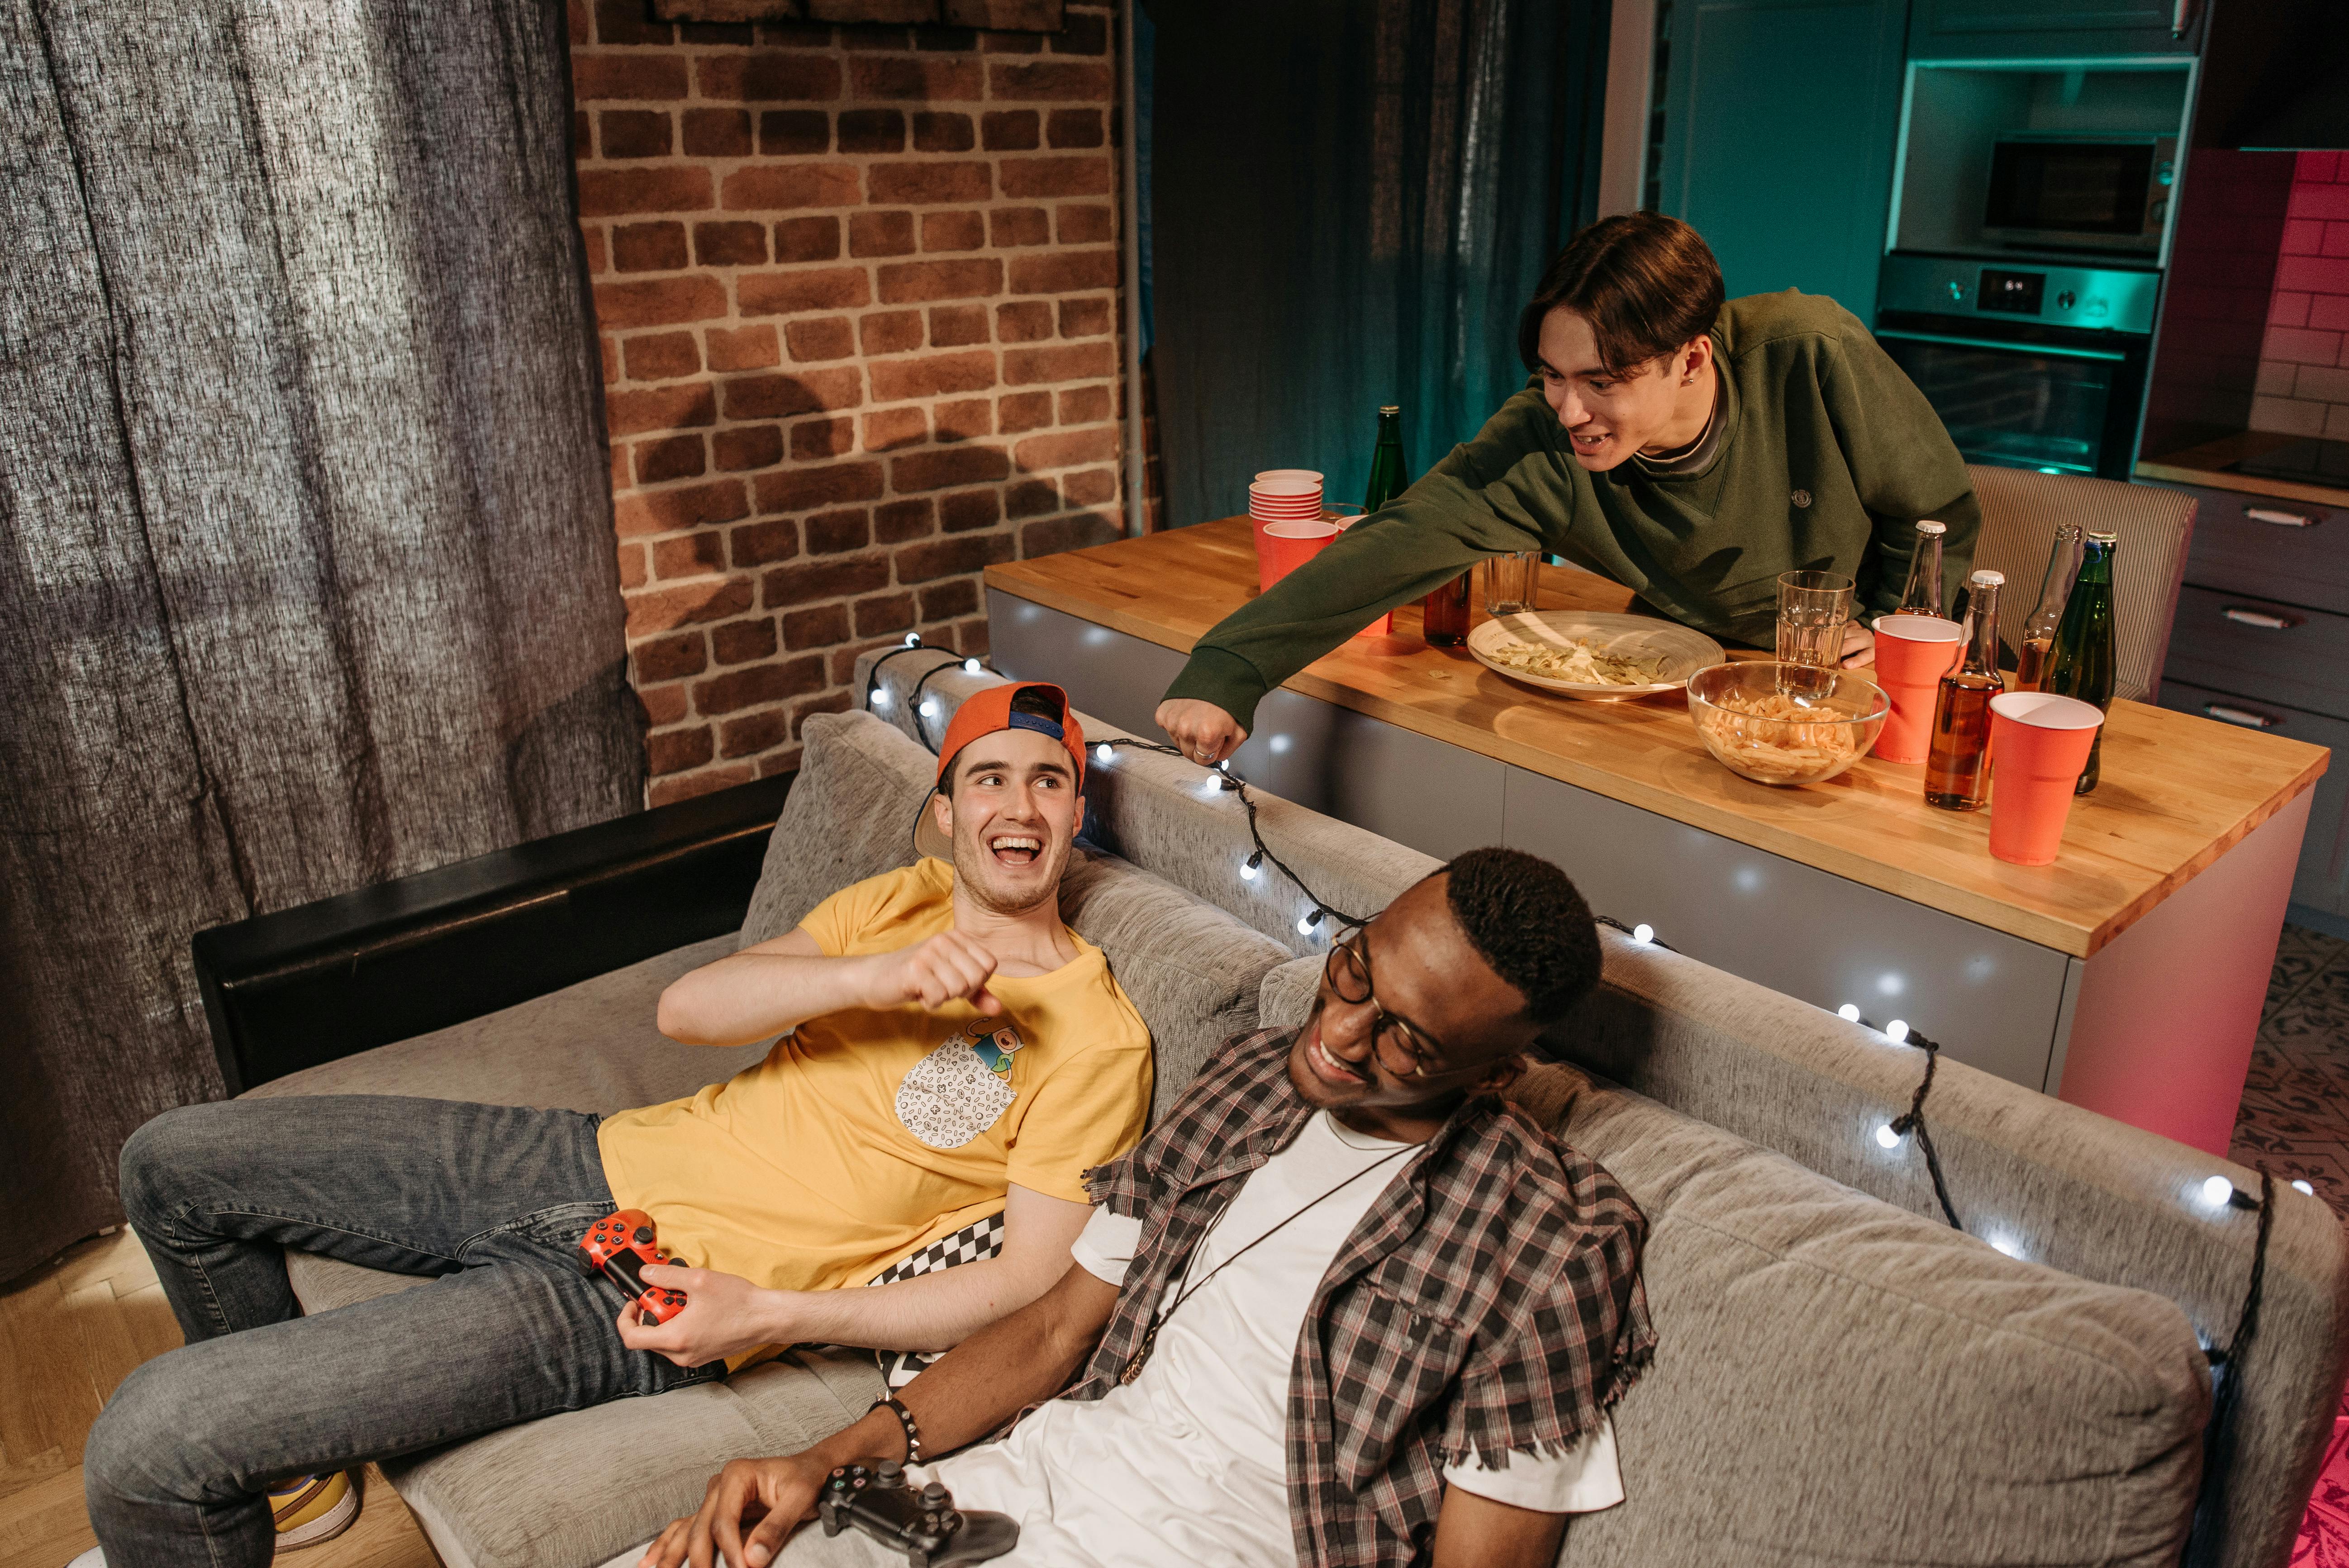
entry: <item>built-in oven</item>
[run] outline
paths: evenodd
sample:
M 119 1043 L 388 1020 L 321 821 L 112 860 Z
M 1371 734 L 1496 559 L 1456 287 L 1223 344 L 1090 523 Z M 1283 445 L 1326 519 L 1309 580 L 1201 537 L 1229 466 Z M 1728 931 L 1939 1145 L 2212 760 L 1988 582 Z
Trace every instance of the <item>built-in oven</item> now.
M 2014 132 L 2000 136 L 1993 143 L 1982 232 L 1993 244 L 2038 250 L 2087 250 L 2154 255 L 2158 253 L 2176 174 L 2176 138 L 2168 136 Z
M 1939 413 L 1959 450 L 1969 461 L 2117 479 L 2130 475 L 2143 401 L 2159 273 L 1896 253 L 1886 258 L 1878 296 L 1877 338 Z

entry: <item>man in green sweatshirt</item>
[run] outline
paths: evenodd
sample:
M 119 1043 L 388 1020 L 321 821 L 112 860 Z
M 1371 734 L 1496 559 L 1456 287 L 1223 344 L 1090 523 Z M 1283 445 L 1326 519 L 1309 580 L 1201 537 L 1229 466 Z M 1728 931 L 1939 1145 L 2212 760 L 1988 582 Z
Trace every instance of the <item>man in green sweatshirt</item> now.
M 1798 568 L 1840 572 L 1858 584 L 1845 662 L 1872 663 L 1872 637 L 1864 624 L 1898 602 L 1920 518 L 1944 522 L 1944 603 L 1966 579 L 1981 520 L 1964 465 L 1935 412 L 1857 318 L 1829 299 L 1789 291 L 1726 302 L 1719 264 L 1698 233 L 1677 220 L 1645 211 L 1604 219 L 1579 232 L 1551 265 L 1522 319 L 1519 348 L 1536 374 L 1469 444 L 1458 446 L 1402 495 L 1202 636 L 1158 710 L 1158 722 L 1190 757 L 1211 764 L 1244 741 L 1261 697 L 1387 610 L 1425 594 L 1491 554 L 1538 548 L 1631 587 L 1651 609 L 1726 641 L 1772 645 L 1777 575 Z

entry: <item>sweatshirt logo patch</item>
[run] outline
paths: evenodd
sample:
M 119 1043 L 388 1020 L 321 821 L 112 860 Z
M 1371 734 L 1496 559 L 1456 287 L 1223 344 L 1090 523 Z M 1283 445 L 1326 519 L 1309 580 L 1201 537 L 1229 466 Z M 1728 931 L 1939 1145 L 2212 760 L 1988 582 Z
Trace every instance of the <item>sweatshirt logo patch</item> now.
M 1793 505 L 1799 509 L 1806 509 L 1811 505 L 1813 498 L 1808 490 L 1797 489 L 1791 493 L 1790 500 Z

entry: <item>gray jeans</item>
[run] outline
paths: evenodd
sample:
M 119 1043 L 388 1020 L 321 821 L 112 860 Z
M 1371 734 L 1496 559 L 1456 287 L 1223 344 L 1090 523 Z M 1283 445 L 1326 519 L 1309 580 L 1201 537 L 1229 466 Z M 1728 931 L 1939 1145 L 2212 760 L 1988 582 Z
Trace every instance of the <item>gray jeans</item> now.
M 385 1096 L 244 1099 L 185 1108 L 158 1117 L 131 1136 L 121 1155 L 122 1199 L 189 1344 L 136 1368 L 109 1400 L 88 1438 L 84 1471 L 90 1520 L 110 1568 L 262 1568 L 275 1548 L 266 1488 L 283 1479 L 431 1448 L 538 1417 L 719 1377 L 723 1363 L 689 1371 L 621 1345 L 615 1325 L 625 1298 L 614 1284 L 576 1271 L 571 1249 L 591 1222 L 612 1209 L 591 1115 Z M 288 1283 L 281 1248 L 320 1253 L 370 1268 L 434 1277 L 429 1284 L 305 1317 Z

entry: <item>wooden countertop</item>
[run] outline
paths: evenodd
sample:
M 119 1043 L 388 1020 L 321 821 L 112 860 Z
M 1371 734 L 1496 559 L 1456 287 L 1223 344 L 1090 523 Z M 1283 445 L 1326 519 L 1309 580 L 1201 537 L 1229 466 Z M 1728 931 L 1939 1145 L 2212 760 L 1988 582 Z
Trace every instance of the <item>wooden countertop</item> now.
M 1949 813 L 1923 804 L 1922 769 L 1867 758 L 1828 783 L 1786 789 L 1756 784 L 1732 774 L 1706 753 L 1679 694 L 1630 702 L 1585 703 L 1525 687 L 1487 670 L 1462 649 L 1433 649 L 1421 641 L 1415 606 L 1395 611 L 1395 636 L 1350 641 L 1288 681 L 1289 688 L 2080 957 L 2091 955 L 2316 780 L 2328 764 L 2325 748 L 2139 704 L 2116 702 L 2107 721 L 2098 791 L 2075 804 L 2056 865 L 2033 869 L 1995 861 L 1987 851 L 1988 813 Z M 1256 564 L 1247 519 L 1237 518 L 987 569 L 988 586 L 1181 652 L 1256 591 Z M 1624 610 L 1629 591 L 1588 573 L 1545 566 L 1541 607 Z
M 2238 472 L 2228 467 L 2238 460 L 2269 453 L 2302 438 L 2267 432 L 2247 431 L 2154 459 L 2141 459 L 2132 470 L 2137 478 L 2220 489 L 2241 493 L 2273 497 L 2349 509 L 2349 490 Z

